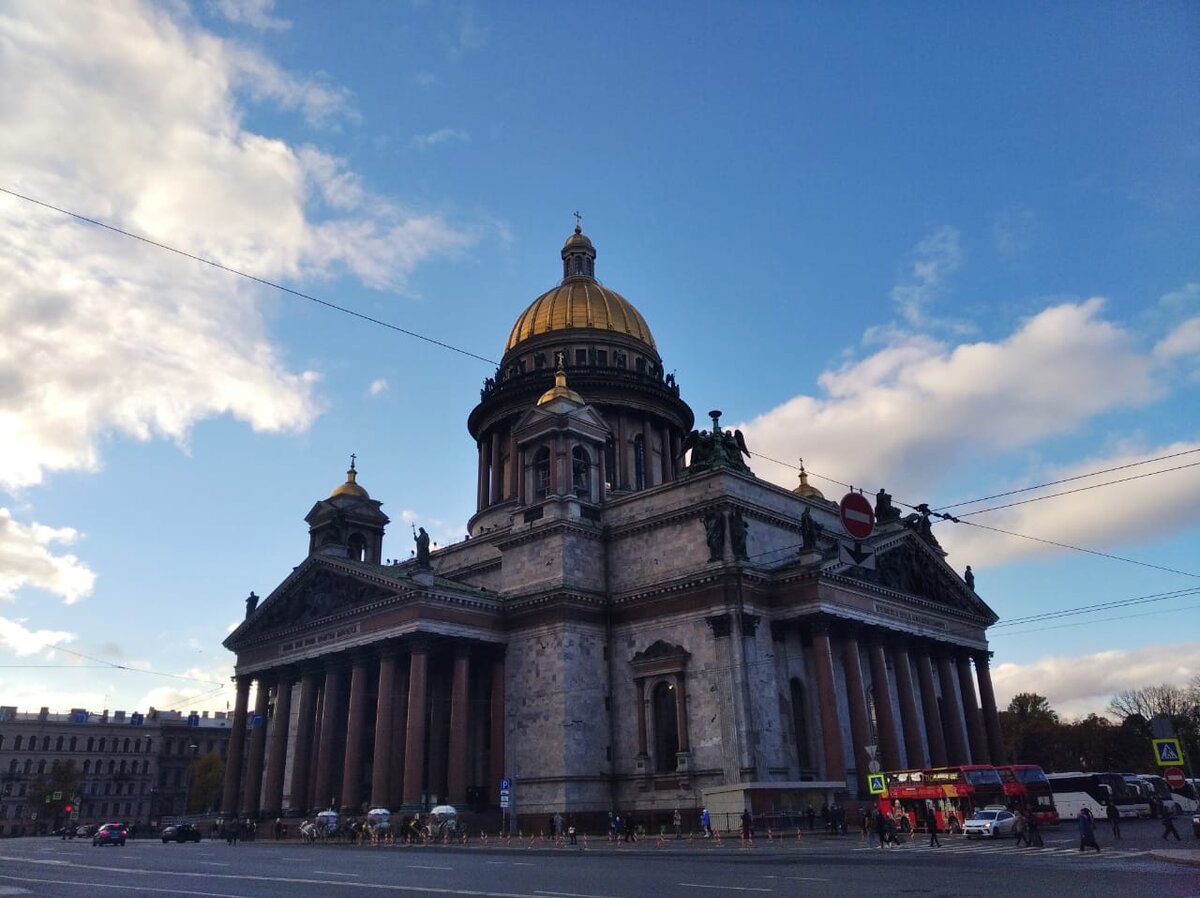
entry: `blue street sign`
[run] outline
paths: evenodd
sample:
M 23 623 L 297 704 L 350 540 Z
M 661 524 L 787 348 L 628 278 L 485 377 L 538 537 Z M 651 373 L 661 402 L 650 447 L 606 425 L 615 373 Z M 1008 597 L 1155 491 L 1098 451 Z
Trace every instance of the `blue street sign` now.
M 200 719 L 199 714 L 193 713 L 188 715 L 187 722 L 187 726 L 192 727 L 199 727 L 200 723 Z
M 253 714 L 251 718 L 251 727 L 257 727 L 263 725 L 263 716 L 260 714 Z
M 144 715 L 138 712 L 133 712 L 130 717 L 130 725 L 137 726 L 142 726 L 144 723 Z
M 507 778 L 503 778 L 500 783 L 500 787 L 501 791 L 509 791 L 511 788 L 511 781 Z
M 88 712 L 85 710 L 77 710 L 72 712 L 71 722 L 75 724 L 86 724 L 88 719 Z

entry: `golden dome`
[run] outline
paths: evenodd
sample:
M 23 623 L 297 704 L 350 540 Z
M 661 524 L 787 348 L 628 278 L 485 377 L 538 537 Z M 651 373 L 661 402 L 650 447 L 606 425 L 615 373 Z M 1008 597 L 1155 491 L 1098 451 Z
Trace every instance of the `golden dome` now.
M 370 498 L 368 492 L 361 486 L 356 483 L 356 473 L 354 457 L 352 454 L 350 467 L 347 472 L 347 480 L 332 491 L 330 498 L 342 496 L 349 496 L 366 499 Z
M 542 406 L 558 398 L 566 398 L 582 405 L 586 403 L 581 395 L 567 386 L 565 372 L 562 367 L 561 360 L 555 375 L 555 385 L 544 393 L 537 401 L 536 406 Z
M 506 353 L 522 342 L 538 335 L 578 328 L 616 331 L 630 336 L 655 349 L 654 339 L 644 318 L 628 300 L 616 292 L 599 284 L 594 277 L 595 248 L 577 224 L 574 232 L 565 242 L 562 251 L 564 279 L 560 284 L 535 299 L 518 318 L 511 331 L 505 349 Z
M 801 461 L 799 478 L 801 483 L 792 491 L 796 494 L 806 498 L 825 499 L 821 491 L 809 484 L 802 459 Z

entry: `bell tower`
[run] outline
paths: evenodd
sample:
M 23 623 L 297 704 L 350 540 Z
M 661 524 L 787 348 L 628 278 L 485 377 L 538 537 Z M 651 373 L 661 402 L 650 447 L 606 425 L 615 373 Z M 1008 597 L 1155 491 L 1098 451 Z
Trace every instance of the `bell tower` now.
M 367 491 L 357 483 L 356 456 L 352 454 L 346 481 L 334 489 L 328 498 L 318 501 L 305 517 L 310 533 L 309 555 L 321 554 L 374 564 L 381 564 L 383 532 L 390 519 L 381 511 L 381 502 L 371 499 Z

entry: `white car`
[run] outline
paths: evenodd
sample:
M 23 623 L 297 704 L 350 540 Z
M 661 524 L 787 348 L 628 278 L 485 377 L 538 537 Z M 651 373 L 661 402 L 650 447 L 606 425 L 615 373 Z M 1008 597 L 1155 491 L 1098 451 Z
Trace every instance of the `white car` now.
M 1008 810 L 988 808 L 977 812 L 965 822 L 963 829 L 964 834 L 969 837 L 974 836 L 994 838 L 1013 835 L 1015 826 L 1015 815 Z

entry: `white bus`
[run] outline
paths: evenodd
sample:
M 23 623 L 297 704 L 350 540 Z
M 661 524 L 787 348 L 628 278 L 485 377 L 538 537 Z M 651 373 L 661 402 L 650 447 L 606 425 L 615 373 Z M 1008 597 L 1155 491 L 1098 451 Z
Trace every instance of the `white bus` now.
M 1200 807 L 1195 788 L 1190 782 L 1186 782 L 1181 788 L 1175 789 L 1168 785 L 1164 777 L 1156 774 L 1140 775 L 1140 779 L 1148 783 L 1153 791 L 1154 797 L 1160 808 L 1169 806 L 1176 814 L 1196 812 Z
M 1135 799 L 1136 815 L 1141 818 L 1149 818 L 1156 815 L 1155 810 L 1157 804 L 1155 800 L 1153 787 L 1138 775 L 1126 773 L 1121 775 Z
M 1112 800 L 1117 807 L 1121 817 L 1138 817 L 1140 806 L 1146 806 L 1140 795 L 1135 795 L 1121 774 L 1072 772 L 1046 774 L 1053 792 L 1055 805 L 1062 819 L 1077 819 L 1084 807 L 1088 808 L 1094 817 L 1101 821 L 1105 818 L 1107 801 Z

